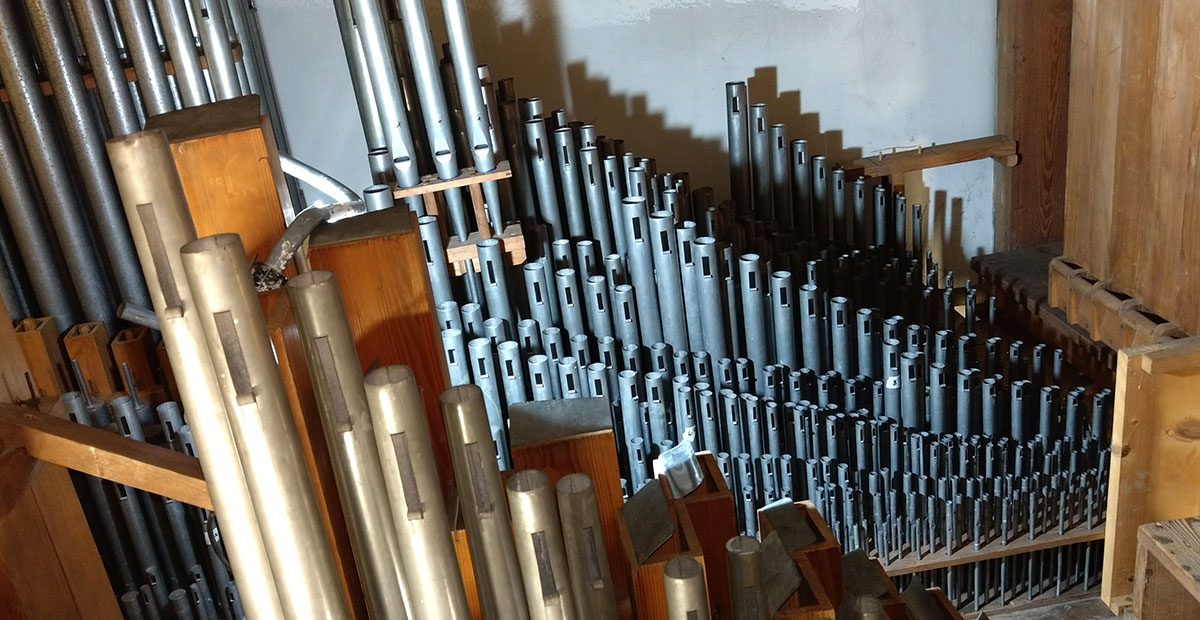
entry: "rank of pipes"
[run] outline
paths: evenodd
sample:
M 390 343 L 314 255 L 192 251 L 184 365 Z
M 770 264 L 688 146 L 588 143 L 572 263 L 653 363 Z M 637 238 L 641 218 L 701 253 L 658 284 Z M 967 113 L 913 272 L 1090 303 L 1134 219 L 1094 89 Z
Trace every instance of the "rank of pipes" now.
M 562 110 L 544 114 L 539 99 L 513 99 L 511 83 L 501 82 L 499 110 L 513 176 L 513 201 L 527 228 L 528 261 L 511 267 L 496 240 L 479 243 L 479 264 L 453 280 L 439 251 L 441 241 L 435 217 L 420 219 L 451 383 L 477 383 L 483 390 L 501 465 L 506 466 L 506 408 L 523 401 L 599 397 L 610 403 L 627 495 L 651 480 L 653 459 L 693 429 L 695 448 L 713 451 L 734 497 L 740 531 L 755 534 L 755 510 L 781 497 L 812 500 L 847 550 L 865 549 L 886 565 L 1102 527 L 1107 489 L 1111 392 L 1076 386 L 1060 349 L 1005 337 L 996 320 L 995 300 L 944 272 L 923 247 L 922 209 L 885 184 L 853 179 L 768 119 L 765 105 L 747 106 L 744 83 L 727 84 L 732 200 L 717 204 L 711 187 L 692 189 L 688 173 L 665 173 L 592 126 L 568 121 Z M 1083 544 L 925 573 L 925 582 L 942 586 L 960 606 L 1031 595 L 1045 584 L 1092 586 L 1101 570 L 1098 544 Z

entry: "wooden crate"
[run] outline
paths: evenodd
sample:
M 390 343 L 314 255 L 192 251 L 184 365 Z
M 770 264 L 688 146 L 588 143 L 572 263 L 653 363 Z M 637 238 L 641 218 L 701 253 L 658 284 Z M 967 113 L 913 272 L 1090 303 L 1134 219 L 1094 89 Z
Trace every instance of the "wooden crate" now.
M 1196 485 L 1194 472 L 1200 470 L 1200 419 L 1196 414 L 1196 403 L 1200 393 L 1200 336 L 1128 348 L 1118 352 L 1111 458 L 1101 597 L 1115 611 L 1127 605 L 1132 594 L 1138 526 L 1149 523 L 1200 515 L 1200 490 Z
M 1200 22 L 1200 4 L 1187 0 L 1146 0 L 1138 2 L 1105 2 L 1098 0 L 1074 0 L 1067 149 L 1065 255 L 1100 281 L 1134 298 L 1190 335 L 1200 333 L 1200 277 L 1200 249 L 1192 242 L 1200 233 L 1200 193 L 1196 192 L 1197 164 L 1193 155 L 1200 146 L 1200 135 L 1192 129 L 1200 106 L 1200 86 L 1190 79 L 1189 68 L 1200 62 L 1200 42 L 1193 34 Z
M 1200 618 L 1200 516 L 1184 519 L 1142 525 L 1138 529 L 1138 541 L 1133 604 L 1135 617 L 1145 620 L 1160 619 L 1167 620 Z
M 702 452 L 697 454 L 704 476 L 701 486 L 682 498 L 672 498 L 677 510 L 687 514 L 695 529 L 705 563 L 707 591 L 711 607 L 719 616 L 732 617 L 725 543 L 737 535 L 734 500 L 714 456 L 709 452 Z
M 666 562 L 676 555 L 684 555 L 694 558 L 707 573 L 704 554 L 694 524 L 686 511 L 679 509 L 675 502 L 668 501 L 668 509 L 676 527 L 671 537 L 643 563 L 637 561 L 625 519 L 620 519 L 620 554 L 627 565 L 628 585 L 635 617 L 644 620 L 666 618 L 666 605 L 663 581 L 663 569 Z M 659 478 L 647 484 L 662 484 L 668 497 L 665 480 Z

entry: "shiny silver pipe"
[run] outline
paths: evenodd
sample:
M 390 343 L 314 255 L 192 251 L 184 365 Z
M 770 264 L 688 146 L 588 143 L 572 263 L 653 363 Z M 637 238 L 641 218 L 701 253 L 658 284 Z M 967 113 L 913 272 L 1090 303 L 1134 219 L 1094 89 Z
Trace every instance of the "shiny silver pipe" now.
M 696 560 L 688 556 L 678 555 L 667 561 L 663 567 L 663 581 L 666 609 L 666 620 L 707 620 L 711 619 L 703 566 Z
M 359 29 L 353 17 L 349 0 L 334 0 L 333 6 L 347 63 L 367 147 L 369 152 L 387 148 L 388 144 L 381 121 L 381 117 L 372 86 L 371 68 L 367 62 Z M 372 164 L 372 174 L 390 174 L 392 157 L 388 157 L 385 165 Z
M 276 364 L 258 297 L 250 277 L 250 265 L 240 238 L 234 234 L 222 234 L 191 241 L 180 249 L 184 270 L 194 299 L 226 408 L 235 414 L 230 416 L 233 435 L 259 523 L 264 523 L 263 538 L 286 618 L 349 618 L 346 602 L 318 508 L 279 369 Z
M 689 346 L 689 336 L 683 285 L 678 256 L 679 250 L 672 213 L 661 209 L 650 215 L 648 229 L 657 293 L 661 309 L 661 323 L 663 340 L 676 350 L 686 350 Z
M 454 298 L 451 287 L 451 280 L 441 235 L 436 216 L 428 215 L 422 215 L 417 218 L 418 226 L 425 258 L 435 306 L 448 302 L 453 302 Z
M 72 288 L 68 285 L 69 279 L 55 240 L 49 234 L 49 224 L 46 220 L 39 201 L 36 187 L 27 168 L 21 145 L 7 119 L 0 115 L 0 203 L 12 229 L 14 240 L 33 289 L 38 314 L 51 316 L 61 331 L 81 321 L 81 314 Z
M 761 545 L 758 540 L 750 536 L 738 536 L 728 540 L 725 546 L 727 562 L 733 620 L 766 620 L 771 616 L 766 604 L 764 591 L 766 575 L 763 575 L 763 559 Z
M 233 573 L 250 594 L 245 603 L 251 618 L 277 618 L 283 615 L 270 564 L 231 431 L 231 421 L 223 402 L 200 322 L 177 248 L 197 237 L 166 137 L 161 131 L 135 133 L 109 143 L 108 152 L 161 331 L 172 368 L 188 369 L 187 380 L 177 384 L 184 409 L 207 413 L 190 417 L 190 431 L 195 433 L 197 455 L 201 461 L 217 515 L 220 520 Z
M 446 100 L 441 81 L 435 52 L 427 22 L 422 0 L 397 0 L 412 68 L 412 77 L 418 92 L 420 107 L 429 144 L 428 148 L 433 158 L 438 177 L 444 180 L 457 178 L 460 174 L 448 117 Z M 453 189 L 443 192 L 450 230 L 460 239 L 466 240 L 470 230 L 468 215 L 461 190 Z
M 154 0 L 158 14 L 161 18 L 168 49 L 174 70 L 175 81 L 178 86 L 184 107 L 192 107 L 211 102 L 212 98 L 199 59 L 192 31 L 186 0 Z
M 111 137 L 123 136 L 142 129 L 118 49 L 113 23 L 110 19 L 106 2 L 102 0 L 70 0 L 71 11 L 75 18 L 92 75 L 97 85 L 96 92 Z
M 138 77 L 136 83 L 141 102 L 147 117 L 175 110 L 175 103 L 170 84 L 166 75 L 155 33 L 155 28 L 148 4 L 145 0 L 113 0 L 120 23 L 120 29 L 126 37 L 127 51 Z
M 808 240 L 812 235 L 813 228 L 812 207 L 812 181 L 807 151 L 807 140 L 800 139 L 791 141 L 791 179 L 792 184 L 791 195 L 793 206 L 795 228 L 800 239 Z
M 281 171 L 286 174 L 302 181 L 339 203 L 361 202 L 361 198 L 350 188 L 332 176 L 308 164 L 283 153 L 279 156 Z
M 143 306 L 149 306 L 149 299 L 104 149 L 105 132 L 94 112 L 93 104 L 84 84 L 71 38 L 70 25 L 62 4 L 57 0 L 25 0 L 51 84 L 64 131 L 77 165 L 77 172 L 92 210 L 92 220 L 99 244 L 108 260 L 120 299 Z M 43 151 L 40 156 L 48 158 L 50 167 L 58 165 L 52 152 Z
M 242 87 L 234 61 L 227 23 L 226 6 L 222 0 L 189 0 L 206 61 L 216 100 L 227 100 L 243 95 Z
M 379 3 L 373 0 L 349 0 L 353 22 L 357 27 L 358 41 L 361 45 L 385 141 L 391 155 L 397 184 L 402 187 L 412 187 L 420 182 L 417 161 L 395 64 L 393 60 L 387 31 Z M 410 208 L 423 215 L 423 205 L 419 197 L 408 201 Z M 342 26 L 343 46 L 347 45 L 346 38 L 353 35 L 353 31 Z
M 480 172 L 489 172 L 495 169 L 496 155 L 496 143 L 491 130 L 492 122 L 484 99 L 465 6 L 464 0 L 442 0 L 442 6 L 450 51 L 452 57 L 468 142 L 476 170 Z M 493 230 L 498 231 L 503 229 L 499 185 L 494 181 L 482 184 L 488 220 Z
M 551 163 L 551 146 L 545 120 L 541 118 L 533 118 L 524 122 L 524 135 L 537 198 L 538 214 L 550 237 L 554 239 L 566 237 L 566 231 L 563 225 L 557 190 Z
M 625 229 L 630 242 L 628 258 L 630 278 L 633 285 L 638 309 L 638 322 L 640 330 L 641 341 L 648 344 L 662 341 L 662 325 L 649 238 L 650 230 L 649 226 L 646 199 L 640 196 L 623 199 L 622 208 Z
M 115 325 L 114 307 L 107 276 L 101 267 L 102 262 L 93 242 L 86 216 L 79 207 L 80 199 L 75 189 L 68 162 L 58 143 L 58 136 L 33 63 L 33 50 L 27 46 L 21 20 L 15 2 L 0 3 L 0 74 L 11 101 L 17 125 L 23 137 L 36 180 L 42 191 L 42 198 L 52 223 L 85 318 L 105 322 L 111 334 Z
M 414 557 L 410 549 L 403 549 L 393 525 L 380 449 L 377 445 L 372 412 L 369 408 L 358 357 L 336 278 L 331 271 L 318 270 L 300 274 L 287 281 L 287 292 L 299 331 L 308 368 L 312 377 L 321 423 L 328 445 L 335 478 L 369 612 L 376 617 L 403 618 L 411 616 L 405 606 L 412 596 L 412 567 L 402 562 L 402 558 Z M 418 398 L 417 409 L 424 415 Z
M 481 391 L 475 385 L 452 387 L 442 394 L 439 401 L 445 426 L 462 516 L 467 535 L 477 590 L 484 619 L 492 620 L 529 620 L 529 613 L 509 517 L 509 510 L 497 465 L 497 459 Z
M 374 434 L 391 508 L 394 530 L 398 539 L 408 584 L 409 617 L 415 619 L 469 620 L 470 616 L 463 584 L 450 534 L 453 525 L 443 500 L 427 418 L 415 377 L 409 367 L 394 365 L 372 370 L 365 378 L 367 400 L 374 423 Z
M 771 167 L 771 155 L 769 131 L 769 119 L 767 106 L 763 102 L 750 105 L 749 124 L 750 162 L 753 199 L 753 210 L 749 212 L 754 218 L 766 222 L 774 221 L 772 198 Z
M 555 497 L 546 474 L 538 470 L 521 470 L 510 477 L 507 484 L 507 495 L 512 517 L 512 529 L 531 620 L 573 620 L 579 617 L 571 581 Z
M 787 128 L 785 124 L 777 123 L 771 125 L 769 129 L 769 147 L 770 179 L 772 191 L 773 209 L 773 221 L 777 223 L 783 231 L 792 231 L 794 227 L 794 212 L 791 193 L 792 188 L 790 175 L 791 169 L 789 146 L 787 139 Z
M 496 238 L 480 240 L 477 245 L 477 250 L 480 262 L 480 274 L 482 278 L 484 295 L 487 303 L 489 316 L 504 319 L 511 326 L 515 327 L 516 321 L 509 295 L 509 287 L 507 277 L 507 260 L 501 244 Z

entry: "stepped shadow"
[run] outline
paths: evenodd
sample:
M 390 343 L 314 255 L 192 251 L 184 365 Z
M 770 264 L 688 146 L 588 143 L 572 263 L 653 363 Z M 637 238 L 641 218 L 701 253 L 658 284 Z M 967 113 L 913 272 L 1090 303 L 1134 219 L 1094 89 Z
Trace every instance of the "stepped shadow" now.
M 810 156 L 825 155 L 830 165 L 844 165 L 863 156 L 863 149 L 857 146 L 849 147 L 844 144 L 843 131 L 839 129 L 822 131 L 819 112 L 804 112 L 800 90 L 792 90 L 780 92 L 778 82 L 778 69 L 774 67 L 758 67 L 747 81 L 748 104 L 767 103 L 770 123 L 782 123 L 787 124 L 789 139 L 804 139 L 808 141 L 808 152 Z

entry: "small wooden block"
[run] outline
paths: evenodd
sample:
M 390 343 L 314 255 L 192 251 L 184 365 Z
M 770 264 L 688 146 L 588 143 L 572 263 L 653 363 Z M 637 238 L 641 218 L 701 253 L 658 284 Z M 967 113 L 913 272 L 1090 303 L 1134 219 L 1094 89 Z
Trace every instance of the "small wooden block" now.
M 1051 260 L 1049 270 L 1048 302 L 1050 306 L 1066 311 L 1068 305 L 1070 286 L 1070 282 L 1076 273 L 1083 272 L 1082 268 L 1063 255 Z
M 30 373 L 38 398 L 45 401 L 53 400 L 69 390 L 70 383 L 70 371 L 63 357 L 58 330 L 52 317 L 25 318 L 16 325 L 16 336 Z
M 100 322 L 89 322 L 75 325 L 70 328 L 64 337 L 64 344 L 69 362 L 73 360 L 78 363 L 86 388 L 94 398 L 108 400 L 119 391 L 115 366 L 108 344 L 108 336 L 104 324 Z
M 150 402 L 156 405 L 166 400 L 164 388 L 159 385 L 151 362 L 154 346 L 154 336 L 147 327 L 136 327 L 119 331 L 110 345 L 114 361 L 124 391 L 129 394 L 136 392 L 140 400 Z M 126 366 L 134 385 L 130 385 L 125 373 Z
M 478 272 L 480 268 L 477 245 L 483 238 L 477 233 L 473 232 L 469 234 L 466 241 L 451 239 L 447 244 L 446 252 L 448 264 L 453 275 L 460 276 L 466 273 L 465 260 L 471 260 L 473 269 Z M 497 238 L 501 242 L 502 251 L 507 255 L 509 264 L 514 266 L 523 264 L 527 258 L 526 244 L 520 224 L 511 224 L 505 228 Z
M 1093 339 L 1108 343 L 1115 348 L 1120 348 L 1127 345 L 1120 314 L 1126 310 L 1137 306 L 1138 302 L 1130 296 L 1113 289 L 1110 282 L 1104 281 L 1093 286 L 1091 293 L 1093 317 L 1089 327 Z

